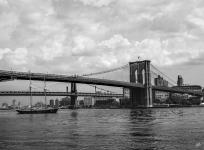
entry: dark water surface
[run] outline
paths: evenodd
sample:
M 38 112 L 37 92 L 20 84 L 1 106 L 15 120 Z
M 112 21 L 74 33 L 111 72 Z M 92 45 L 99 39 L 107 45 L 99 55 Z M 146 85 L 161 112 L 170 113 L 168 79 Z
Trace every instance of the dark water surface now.
M 76 150 L 80 149 L 85 150 L 116 150 L 151 149 L 183 150 L 204 149 L 204 108 L 173 108 L 169 109 L 148 109 L 140 110 L 118 109 L 90 109 L 68 110 L 61 110 L 56 114 L 45 114 L 21 115 L 11 111 L 0 111 L 0 150 L 6 149 L 11 150 L 15 149 L 22 150 L 36 150 L 40 149 L 47 150 Z

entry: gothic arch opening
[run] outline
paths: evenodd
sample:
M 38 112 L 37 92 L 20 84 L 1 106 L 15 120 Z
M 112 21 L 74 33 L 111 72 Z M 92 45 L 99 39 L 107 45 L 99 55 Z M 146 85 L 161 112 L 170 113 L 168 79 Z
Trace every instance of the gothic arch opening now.
M 143 68 L 142 73 L 142 84 L 145 84 L 145 70 Z
M 138 83 L 138 72 L 136 68 L 135 73 L 135 83 Z

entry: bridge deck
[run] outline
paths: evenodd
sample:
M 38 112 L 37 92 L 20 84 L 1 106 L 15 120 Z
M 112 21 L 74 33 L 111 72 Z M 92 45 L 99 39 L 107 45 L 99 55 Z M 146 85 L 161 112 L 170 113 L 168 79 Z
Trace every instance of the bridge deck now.
M 72 82 L 86 84 L 102 85 L 107 86 L 121 87 L 132 88 L 144 88 L 144 85 L 139 83 L 135 83 L 119 81 L 105 79 L 91 78 L 79 76 L 70 76 L 64 75 L 50 74 L 36 73 L 20 72 L 12 71 L 8 71 L 0 70 L 0 81 L 7 80 L 16 80 L 14 79 L 21 80 L 30 80 L 30 78 L 33 80 L 42 81 L 47 80 L 45 81 L 60 82 Z M 190 94 L 198 96 L 203 96 L 203 94 L 202 92 L 190 91 L 183 90 L 181 89 L 168 87 L 152 86 L 152 88 L 153 90 L 170 92 L 175 93 Z
M 120 81 L 110 80 L 105 79 L 91 78 L 79 76 L 71 76 L 61 75 L 51 74 L 33 73 L 22 72 L 6 71 L 0 70 L 0 81 L 3 80 L 15 79 L 20 80 L 29 80 L 30 78 L 33 80 L 42 81 L 47 80 L 45 81 L 62 82 L 72 82 L 86 84 L 92 84 L 110 86 L 121 87 L 125 87 L 129 88 L 133 87 L 134 88 L 144 88 L 144 86 L 142 84 L 138 83 L 133 83 Z

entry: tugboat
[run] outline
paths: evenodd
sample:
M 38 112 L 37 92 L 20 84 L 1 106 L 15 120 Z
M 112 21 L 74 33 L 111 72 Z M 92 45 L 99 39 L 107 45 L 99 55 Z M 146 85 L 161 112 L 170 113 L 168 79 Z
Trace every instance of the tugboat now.
M 44 89 L 45 105 L 45 107 L 44 108 L 40 107 L 42 108 L 36 108 L 32 107 L 32 88 L 31 83 L 32 85 L 31 80 L 31 75 L 30 78 L 30 83 L 29 87 L 30 95 L 30 108 L 19 109 L 15 110 L 20 114 L 37 114 L 52 113 L 57 113 L 58 109 L 58 108 L 47 107 L 46 92 L 46 87 L 45 76 L 44 79 L 44 86 L 45 84 Z

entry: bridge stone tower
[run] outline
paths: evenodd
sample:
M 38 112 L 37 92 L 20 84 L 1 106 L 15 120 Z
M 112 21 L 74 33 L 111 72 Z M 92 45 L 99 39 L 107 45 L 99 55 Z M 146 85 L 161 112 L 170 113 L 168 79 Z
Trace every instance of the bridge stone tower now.
M 148 60 L 145 60 L 143 61 L 130 62 L 129 64 L 130 70 L 130 82 L 143 84 L 144 86 L 144 88 L 131 88 L 130 91 L 130 97 L 132 104 L 133 107 L 152 107 L 152 87 L 151 82 L 150 65 L 150 61 Z
M 76 83 L 72 82 L 71 83 L 71 94 L 76 94 L 77 92 L 77 90 Z M 75 105 L 77 99 L 77 96 L 76 95 L 72 95 L 71 98 L 71 107 L 73 107 L 74 109 Z

